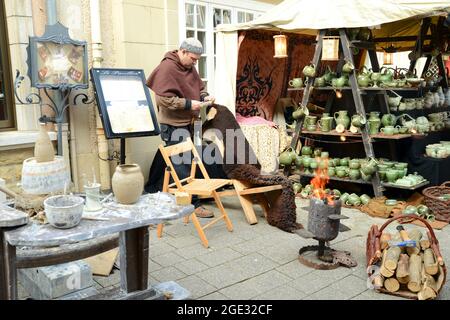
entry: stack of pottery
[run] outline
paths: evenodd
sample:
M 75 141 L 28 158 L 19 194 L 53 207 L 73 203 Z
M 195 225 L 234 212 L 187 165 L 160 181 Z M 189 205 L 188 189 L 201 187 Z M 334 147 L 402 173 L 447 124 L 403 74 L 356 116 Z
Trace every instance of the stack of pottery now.
M 347 206 L 355 206 L 366 205 L 370 202 L 371 198 L 371 197 L 366 194 L 359 196 L 355 193 L 350 194 L 346 193 L 342 193 L 340 196 L 340 201 Z
M 22 181 L 21 179 L 22 188 L 26 193 L 34 195 L 41 195 L 64 191 L 70 182 L 70 174 L 63 157 L 55 155 L 53 146 L 49 136 L 45 128 L 45 124 L 41 123 L 38 137 L 35 144 L 34 157 L 27 159 L 23 162 L 22 173 Z
M 128 205 L 136 203 L 139 199 L 142 194 L 144 187 L 144 177 L 141 170 L 140 166 L 137 164 L 124 164 L 116 167 L 115 173 L 113 174 L 112 181 L 112 189 L 116 199 L 118 203 Z
M 426 154 L 428 157 L 437 158 L 445 158 L 449 156 L 450 154 L 450 142 L 445 141 L 441 141 L 441 143 L 437 144 L 431 144 L 426 146 Z

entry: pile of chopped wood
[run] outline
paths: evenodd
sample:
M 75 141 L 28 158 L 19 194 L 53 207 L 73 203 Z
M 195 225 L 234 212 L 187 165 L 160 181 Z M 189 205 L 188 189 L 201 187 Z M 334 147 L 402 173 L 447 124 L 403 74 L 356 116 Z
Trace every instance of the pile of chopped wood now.
M 439 292 L 445 281 L 445 267 L 441 257 L 437 257 L 431 247 L 429 238 L 424 238 L 422 232 L 418 229 L 411 229 L 410 231 L 400 230 L 400 233 L 392 234 L 385 232 L 380 236 L 380 245 L 382 257 L 379 267 L 379 272 L 376 272 L 372 277 L 375 288 L 392 293 L 396 293 L 401 296 L 418 298 L 420 300 L 434 299 Z

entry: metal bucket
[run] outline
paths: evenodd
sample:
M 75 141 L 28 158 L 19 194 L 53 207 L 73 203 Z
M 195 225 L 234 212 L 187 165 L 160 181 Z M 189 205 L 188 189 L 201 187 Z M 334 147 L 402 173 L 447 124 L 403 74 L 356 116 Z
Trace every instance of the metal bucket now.
M 308 231 L 314 234 L 316 240 L 330 241 L 334 239 L 338 236 L 339 230 L 340 220 L 344 217 L 340 215 L 341 211 L 341 200 L 335 200 L 333 206 L 326 204 L 323 200 L 312 198 L 310 200 L 309 214 L 308 225 Z

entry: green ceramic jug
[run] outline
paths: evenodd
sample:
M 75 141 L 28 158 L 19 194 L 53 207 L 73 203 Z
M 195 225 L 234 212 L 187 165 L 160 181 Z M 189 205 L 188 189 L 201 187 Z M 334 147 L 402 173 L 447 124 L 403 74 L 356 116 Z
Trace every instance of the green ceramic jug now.
M 348 115 L 348 111 L 344 110 L 340 110 L 342 111 L 339 111 L 334 114 L 334 118 L 336 123 L 336 125 L 342 124 L 346 130 L 348 128 L 350 124 L 350 119 Z

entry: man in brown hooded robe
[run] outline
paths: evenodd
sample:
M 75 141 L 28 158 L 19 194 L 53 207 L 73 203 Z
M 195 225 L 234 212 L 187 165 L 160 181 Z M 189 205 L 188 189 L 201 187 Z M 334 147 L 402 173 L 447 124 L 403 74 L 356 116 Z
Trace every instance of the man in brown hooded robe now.
M 181 142 L 191 135 L 194 118 L 198 117 L 202 102 L 215 100 L 206 92 L 204 84 L 199 75 L 195 67 L 203 52 L 202 44 L 196 38 L 188 38 L 181 43 L 180 49 L 166 53 L 164 58 L 156 69 L 152 72 L 147 81 L 147 86 L 154 91 L 158 110 L 158 115 L 161 131 L 161 137 L 167 146 L 173 145 Z M 193 200 L 196 207 L 196 216 L 208 218 L 215 216 L 212 212 L 200 206 L 200 204 L 197 200 Z M 190 175 L 190 164 L 180 164 L 175 166 L 178 176 L 182 179 Z M 151 170 L 157 166 L 154 161 Z M 157 172 L 161 168 L 155 168 Z

